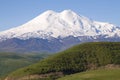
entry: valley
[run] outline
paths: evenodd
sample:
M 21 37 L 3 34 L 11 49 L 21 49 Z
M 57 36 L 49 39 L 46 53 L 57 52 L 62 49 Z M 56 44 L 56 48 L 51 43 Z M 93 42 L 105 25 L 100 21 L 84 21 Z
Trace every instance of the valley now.
M 31 53 L 27 54 L 29 53 L 24 54 L 16 53 L 10 53 L 0 52 L 0 80 L 1 80 L 1 78 L 7 75 L 11 72 L 22 67 L 24 67 L 32 64 L 37 62 L 42 59 L 48 56 L 48 54 L 46 53 Z

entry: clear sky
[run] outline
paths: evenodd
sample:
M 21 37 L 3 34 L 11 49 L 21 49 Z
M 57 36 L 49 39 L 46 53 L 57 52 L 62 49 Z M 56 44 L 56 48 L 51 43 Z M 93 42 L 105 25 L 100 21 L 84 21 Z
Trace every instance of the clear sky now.
M 98 21 L 109 22 L 114 24 L 120 26 L 120 0 L 0 0 L 0 31 L 8 29 L 14 27 L 16 27 L 23 24 L 37 16 L 43 12 L 47 10 L 53 10 L 58 12 L 62 11 L 66 9 L 70 9 L 79 14 L 80 15 L 82 15 L 94 20 Z

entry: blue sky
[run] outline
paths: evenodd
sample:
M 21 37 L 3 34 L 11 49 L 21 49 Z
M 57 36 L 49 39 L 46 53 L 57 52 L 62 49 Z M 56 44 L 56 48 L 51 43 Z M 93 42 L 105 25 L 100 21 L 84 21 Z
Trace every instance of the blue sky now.
M 62 11 L 66 9 L 70 9 L 79 14 L 80 15 L 82 15 L 94 20 L 98 21 L 109 22 L 114 24 L 120 26 L 120 0 L 0 0 L 0 31 L 8 29 L 14 27 L 16 27 L 23 24 L 37 16 L 43 12 L 47 10 L 53 10 L 58 12 Z

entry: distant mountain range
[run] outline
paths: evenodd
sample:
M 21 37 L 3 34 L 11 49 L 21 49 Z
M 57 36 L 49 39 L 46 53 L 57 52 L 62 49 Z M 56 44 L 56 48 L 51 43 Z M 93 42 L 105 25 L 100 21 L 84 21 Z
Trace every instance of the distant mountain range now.
M 48 10 L 32 20 L 20 26 L 4 31 L 0 32 L 0 51 L 7 52 L 57 52 L 68 48 L 76 44 L 78 44 L 82 42 L 86 42 L 103 41 L 120 41 L 120 27 L 114 25 L 109 23 L 94 21 L 86 17 L 79 15 L 74 12 L 70 10 L 65 10 L 59 13 L 51 10 Z

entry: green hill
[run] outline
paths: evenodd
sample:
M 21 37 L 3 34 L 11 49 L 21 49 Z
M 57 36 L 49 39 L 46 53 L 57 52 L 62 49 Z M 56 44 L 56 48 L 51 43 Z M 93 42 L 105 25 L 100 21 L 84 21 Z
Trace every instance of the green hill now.
M 69 74 L 77 73 L 78 72 L 82 72 L 88 70 L 95 69 L 101 66 L 104 66 L 108 64 L 120 64 L 120 43 L 118 42 L 96 42 L 92 43 L 84 43 L 73 47 L 64 51 L 49 57 L 49 58 L 44 59 L 37 63 L 24 68 L 18 70 L 13 72 L 14 73 L 9 74 L 7 78 L 5 79 L 10 80 L 21 80 L 25 79 L 27 80 L 40 78 L 44 80 L 49 79 L 47 80 L 51 79 L 53 80 L 59 77 Z
M 63 77 L 64 78 L 57 79 L 60 80 L 120 80 L 120 69 L 102 69 L 98 70 L 93 70 L 85 72 L 78 73 Z
M 36 62 L 38 62 L 38 60 L 42 59 L 48 55 L 46 54 L 37 54 L 33 53 L 27 54 L 22 54 L 12 53 L 8 53 L 0 52 L 0 77 L 4 76 L 13 71 L 17 69 L 22 67 L 27 66 Z

